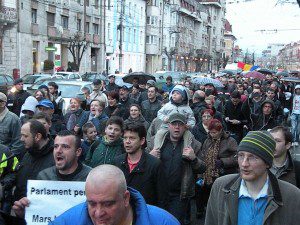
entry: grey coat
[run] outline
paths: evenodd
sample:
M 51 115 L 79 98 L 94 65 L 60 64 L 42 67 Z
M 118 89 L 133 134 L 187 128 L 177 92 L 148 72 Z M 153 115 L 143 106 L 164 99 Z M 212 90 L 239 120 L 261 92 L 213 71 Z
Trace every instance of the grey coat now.
M 238 225 L 238 199 L 241 180 L 240 176 L 236 174 L 231 174 L 218 178 L 213 184 L 208 203 L 207 208 L 205 221 L 205 225 Z M 300 208 L 300 190 L 295 186 L 283 181 L 276 179 L 273 174 L 269 173 L 268 203 L 265 212 L 263 220 L 263 225 L 294 225 L 299 224 L 300 218 L 299 210 Z
M 58 181 L 62 179 L 58 176 L 57 175 L 57 171 L 55 166 L 52 166 L 52 167 L 42 170 L 37 176 L 37 180 L 49 180 Z M 92 169 L 92 168 L 83 164 L 82 165 L 82 169 L 73 177 L 71 181 L 81 181 L 85 182 L 87 177 L 89 173 Z

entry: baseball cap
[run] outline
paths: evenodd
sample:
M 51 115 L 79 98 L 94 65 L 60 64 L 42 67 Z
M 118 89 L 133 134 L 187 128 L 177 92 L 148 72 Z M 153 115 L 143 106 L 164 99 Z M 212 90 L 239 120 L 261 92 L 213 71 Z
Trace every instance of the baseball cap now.
M 94 79 L 93 82 L 94 85 L 100 85 L 101 84 L 101 80 L 99 79 Z
M 54 105 L 53 104 L 50 100 L 46 99 L 44 99 L 40 101 L 39 104 L 35 107 L 40 107 L 40 106 L 48 108 L 54 109 Z
M 0 101 L 5 102 L 7 102 L 7 97 L 4 93 L 0 92 Z
M 178 113 L 175 113 L 171 114 L 168 120 L 169 124 L 170 123 L 178 121 L 181 122 L 185 124 L 187 123 L 186 117 L 182 114 Z

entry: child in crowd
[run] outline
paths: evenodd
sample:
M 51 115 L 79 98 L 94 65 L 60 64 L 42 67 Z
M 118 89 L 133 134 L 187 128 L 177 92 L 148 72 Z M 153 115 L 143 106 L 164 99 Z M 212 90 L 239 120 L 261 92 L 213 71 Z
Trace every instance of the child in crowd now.
M 82 128 L 83 134 L 83 139 L 81 144 L 82 152 L 82 153 L 79 159 L 80 159 L 81 162 L 85 160 L 86 156 L 87 153 L 91 145 L 98 139 L 97 132 L 96 128 L 92 122 L 88 122 L 84 124 Z

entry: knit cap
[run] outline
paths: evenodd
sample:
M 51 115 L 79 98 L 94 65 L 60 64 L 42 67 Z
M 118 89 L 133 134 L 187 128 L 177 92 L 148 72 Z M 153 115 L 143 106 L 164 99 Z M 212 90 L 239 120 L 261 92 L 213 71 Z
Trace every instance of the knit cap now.
M 249 152 L 257 156 L 266 162 L 266 164 L 270 166 L 271 167 L 272 165 L 276 143 L 274 139 L 270 134 L 269 132 L 265 131 L 251 131 L 243 138 L 238 147 L 238 152 L 241 151 Z

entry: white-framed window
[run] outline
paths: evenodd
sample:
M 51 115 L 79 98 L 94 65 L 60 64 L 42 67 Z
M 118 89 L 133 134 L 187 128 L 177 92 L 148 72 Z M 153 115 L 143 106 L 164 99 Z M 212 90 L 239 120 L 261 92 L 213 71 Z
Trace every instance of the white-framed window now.
M 146 38 L 146 44 L 157 44 L 157 36 L 155 35 L 147 35 Z
M 62 14 L 61 19 L 61 25 L 64 29 L 68 29 L 68 19 L 69 19 L 67 16 L 63 16 Z
M 111 38 L 110 32 L 111 34 L 111 23 L 108 23 L 107 28 L 107 40 L 111 40 L 111 39 L 110 36 Z
M 85 32 L 88 33 L 90 32 L 90 23 L 88 22 L 86 22 L 85 27 Z
M 32 7 L 31 12 L 31 20 L 32 18 L 31 22 L 33 23 L 37 23 L 37 9 L 33 9 Z

